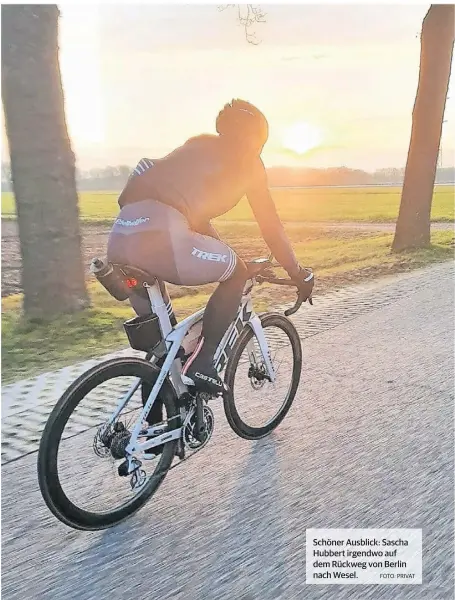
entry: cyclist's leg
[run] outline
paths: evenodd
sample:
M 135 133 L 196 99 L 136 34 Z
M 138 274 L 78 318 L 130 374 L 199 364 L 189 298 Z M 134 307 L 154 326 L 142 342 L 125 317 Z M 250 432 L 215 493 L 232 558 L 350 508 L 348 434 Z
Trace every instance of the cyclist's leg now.
M 171 283 L 190 286 L 219 282 L 218 286 L 208 302 L 204 313 L 201 339 L 195 351 L 184 366 L 183 373 L 189 377 L 202 389 L 215 393 L 224 387 L 214 366 L 214 355 L 223 336 L 236 315 L 247 276 L 247 269 L 244 263 L 228 245 L 220 239 L 217 233 L 209 223 L 203 234 L 190 229 L 183 215 L 169 208 L 169 226 L 165 234 L 169 236 L 167 244 L 161 243 L 161 251 L 157 250 L 156 254 L 160 257 L 160 265 L 155 269 L 158 276 Z M 171 248 L 172 254 L 172 265 L 169 264 L 169 252 Z
M 244 263 L 237 257 L 236 264 L 231 274 L 227 279 L 220 283 L 208 302 L 204 313 L 201 339 L 193 354 L 184 365 L 183 373 L 192 379 L 201 389 L 205 389 L 210 392 L 217 392 L 223 390 L 223 384 L 214 366 L 214 355 L 223 336 L 235 317 L 240 303 L 247 273 Z
M 224 387 L 214 366 L 214 355 L 223 336 L 235 317 L 240 303 L 245 282 L 247 278 L 247 270 L 245 264 L 228 245 L 217 237 L 189 231 L 185 236 L 175 234 L 176 246 L 175 259 L 181 282 L 186 285 L 191 285 L 218 282 L 220 283 L 208 302 L 204 313 L 201 339 L 195 351 L 184 366 L 183 373 L 192 379 L 199 387 L 211 392 L 217 392 Z
M 158 244 L 153 254 L 159 258 L 159 264 L 147 268 L 161 279 L 173 284 L 191 286 L 220 282 L 207 304 L 203 319 L 201 340 L 193 354 L 184 365 L 183 373 L 192 379 L 197 386 L 213 394 L 223 389 L 223 383 L 214 366 L 214 354 L 224 334 L 235 317 L 240 304 L 243 290 L 247 277 L 247 269 L 244 263 L 228 245 L 221 240 L 194 232 L 185 227 L 181 227 L 181 222 L 176 219 L 169 232 L 165 232 L 165 236 L 169 236 L 168 242 L 156 237 L 154 241 L 148 240 L 149 249 L 152 250 L 149 243 Z M 170 250 L 168 246 L 172 246 L 172 258 Z M 144 251 L 137 253 L 143 256 Z

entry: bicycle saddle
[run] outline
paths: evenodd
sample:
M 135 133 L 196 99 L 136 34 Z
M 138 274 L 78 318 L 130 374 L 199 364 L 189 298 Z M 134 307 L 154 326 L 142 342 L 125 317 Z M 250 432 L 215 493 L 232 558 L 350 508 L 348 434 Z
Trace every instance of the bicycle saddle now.
M 132 278 L 137 280 L 141 284 L 146 283 L 151 286 L 157 282 L 157 278 L 149 273 L 141 269 L 129 265 L 121 264 L 113 264 L 113 267 L 121 270 L 127 278 Z

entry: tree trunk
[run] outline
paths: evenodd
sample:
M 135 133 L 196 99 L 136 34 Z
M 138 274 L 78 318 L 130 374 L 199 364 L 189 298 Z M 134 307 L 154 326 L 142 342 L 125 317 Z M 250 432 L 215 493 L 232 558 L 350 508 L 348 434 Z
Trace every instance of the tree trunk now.
M 431 208 L 444 113 L 450 75 L 454 38 L 455 5 L 432 5 L 424 18 L 422 28 L 419 80 L 412 118 L 412 130 L 403 186 L 400 207 L 392 249 L 395 251 L 430 246 L 430 228 Z
M 9 145 L 13 186 L 16 204 L 22 260 L 22 285 L 24 293 L 24 310 L 27 316 L 46 318 L 58 314 L 74 312 L 88 306 L 81 249 L 78 202 L 75 178 L 75 160 L 67 130 L 58 53 L 58 24 L 59 12 L 56 5 L 2 5 L 2 97 L 4 108 L 6 129 Z

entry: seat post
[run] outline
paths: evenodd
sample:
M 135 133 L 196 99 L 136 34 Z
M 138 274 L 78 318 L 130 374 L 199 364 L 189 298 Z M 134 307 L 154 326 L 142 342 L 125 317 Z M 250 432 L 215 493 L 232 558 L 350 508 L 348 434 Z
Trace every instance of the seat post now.
M 153 285 L 145 284 L 150 301 L 152 310 L 152 312 L 158 316 L 163 337 L 166 337 L 172 330 L 172 326 L 170 320 L 166 303 L 161 292 L 158 280 L 157 279 Z
M 177 325 L 177 320 L 174 313 L 171 300 L 166 284 L 163 280 L 156 278 L 158 283 L 163 300 L 166 305 L 167 310 L 170 320 L 171 326 L 174 327 Z

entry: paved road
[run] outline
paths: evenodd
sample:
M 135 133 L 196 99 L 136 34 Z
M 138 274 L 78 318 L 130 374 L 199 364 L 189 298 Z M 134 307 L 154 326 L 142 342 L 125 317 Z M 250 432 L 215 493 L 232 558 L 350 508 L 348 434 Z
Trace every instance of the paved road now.
M 411 275 L 402 275 L 356 295 L 345 296 L 343 314 L 339 304 L 314 306 L 313 321 L 320 319 L 322 332 L 304 340 L 304 373 L 300 394 L 285 422 L 272 436 L 258 442 L 243 441 L 230 432 L 218 409 L 217 429 L 209 446 L 195 458 L 168 476 L 158 495 L 131 520 L 110 531 L 90 533 L 70 531 L 48 513 L 36 488 L 36 453 L 2 466 L 2 594 L 6 600 L 116 599 L 255 600 L 327 599 L 448 600 L 453 598 L 453 370 L 454 306 L 453 266 L 445 264 Z M 314 527 L 422 528 L 424 549 L 423 586 L 317 586 L 305 584 L 305 529 Z M 328 330 L 323 326 L 330 315 L 339 315 Z M 303 332 L 306 310 L 297 325 Z

